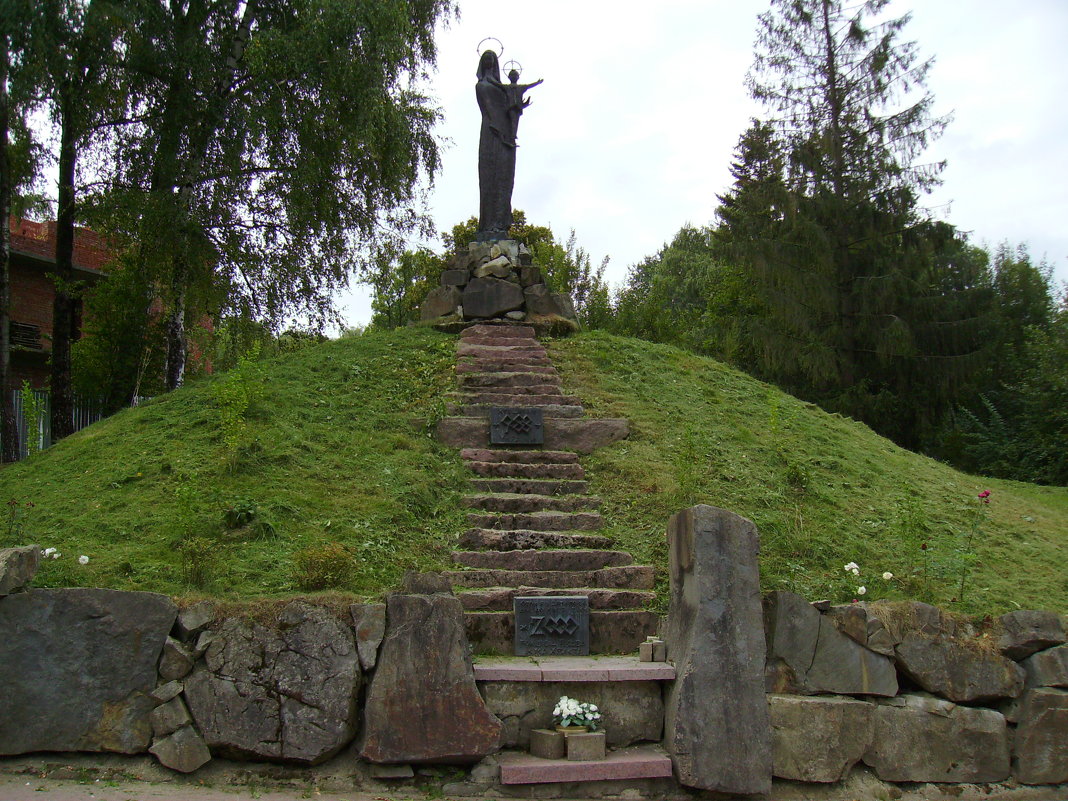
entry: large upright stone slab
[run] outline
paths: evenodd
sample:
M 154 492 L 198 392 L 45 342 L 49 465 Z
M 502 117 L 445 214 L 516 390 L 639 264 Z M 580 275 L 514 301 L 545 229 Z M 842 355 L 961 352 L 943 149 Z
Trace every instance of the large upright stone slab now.
M 51 590 L 41 589 L 0 598 L 0 755 L 11 755 L 37 751 L 109 751 L 138 754 L 148 748 L 152 733 L 150 714 L 155 703 L 149 695 L 156 686 L 159 653 L 179 610 L 167 597 L 155 593 L 76 588 Z
M 324 760 L 344 747 L 356 733 L 356 704 L 362 676 L 351 627 L 336 619 L 329 610 L 303 601 L 292 601 L 282 611 L 274 628 L 230 618 L 222 622 L 203 659 L 185 681 L 185 695 L 190 711 L 208 746 L 219 754 L 313 764 Z
M 679 512 L 669 520 L 668 537 L 671 592 L 666 637 L 669 659 L 675 663 L 677 678 L 668 691 L 665 707 L 665 746 L 672 757 L 677 778 L 686 786 L 725 793 L 756 794 L 771 791 L 772 759 L 769 716 L 763 683 L 765 648 L 760 596 L 758 563 L 759 539 L 755 524 L 729 511 L 701 504 Z
M 423 595 L 391 595 L 387 600 L 386 634 L 379 651 L 376 669 L 368 689 L 364 715 L 364 728 L 359 747 L 362 758 L 375 763 L 473 763 L 499 748 L 502 723 L 489 712 L 476 687 L 464 629 L 462 604 L 455 596 L 443 594 Z

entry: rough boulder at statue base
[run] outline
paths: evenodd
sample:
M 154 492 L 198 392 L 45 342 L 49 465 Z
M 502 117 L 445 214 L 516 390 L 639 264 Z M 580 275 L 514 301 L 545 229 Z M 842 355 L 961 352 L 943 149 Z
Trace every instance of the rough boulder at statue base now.
M 326 608 L 295 600 L 282 609 L 275 629 L 233 618 L 223 621 L 204 657 L 185 681 L 185 697 L 194 720 L 209 747 L 219 754 L 317 764 L 341 750 L 355 736 L 357 699 L 362 677 L 351 626 L 338 621 Z
M 725 510 L 701 504 L 673 515 L 667 528 L 671 585 L 670 608 L 665 636 L 669 659 L 676 664 L 677 677 L 667 692 L 665 707 L 665 743 L 680 782 L 686 786 L 725 793 L 756 794 L 771 791 L 772 761 L 769 714 L 764 692 L 762 669 L 765 657 L 757 559 L 760 541 L 754 523 Z
M 491 278 L 474 278 L 463 288 L 462 303 L 466 317 L 481 318 L 491 318 L 522 307 L 524 302 L 523 288 L 512 282 L 490 277 Z
M 420 307 L 420 318 L 423 322 L 454 314 L 462 299 L 461 291 L 453 285 L 436 287 L 428 295 Z
M 179 610 L 167 597 L 153 593 L 81 588 L 41 589 L 0 598 L 0 755 L 12 755 L 37 751 L 110 751 L 135 754 L 147 750 L 151 736 L 150 714 L 155 704 L 150 695 L 157 683 L 157 663 L 165 639 Z
M 360 750 L 361 757 L 374 763 L 473 763 L 500 747 L 501 723 L 487 708 L 477 690 L 465 634 L 461 601 L 450 595 L 394 595 L 388 597 L 386 634 L 379 651 L 375 673 L 368 688 Z

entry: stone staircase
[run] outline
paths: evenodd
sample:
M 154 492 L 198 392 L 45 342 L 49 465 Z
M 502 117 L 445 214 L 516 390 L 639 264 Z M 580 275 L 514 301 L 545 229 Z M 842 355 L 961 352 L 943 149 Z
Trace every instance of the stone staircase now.
M 590 495 L 578 454 L 625 435 L 625 421 L 586 420 L 579 398 L 564 394 L 559 375 L 531 326 L 480 324 L 464 329 L 457 345 L 459 389 L 448 396 L 450 416 L 439 427 L 439 438 L 462 447 L 461 456 L 475 477 L 471 481 L 472 493 L 464 498 L 471 528 L 461 535 L 453 560 L 459 569 L 446 572 L 465 608 L 468 636 L 479 653 L 512 654 L 514 638 L 513 598 L 530 596 L 585 595 L 590 601 L 591 653 L 632 653 L 647 635 L 657 633 L 658 617 L 644 608 L 653 598 L 654 568 L 635 564 L 630 554 L 613 549 L 611 539 L 595 533 L 604 526 L 599 499 Z M 493 406 L 538 407 L 543 411 L 546 445 L 537 449 L 527 446 L 490 446 L 489 419 Z

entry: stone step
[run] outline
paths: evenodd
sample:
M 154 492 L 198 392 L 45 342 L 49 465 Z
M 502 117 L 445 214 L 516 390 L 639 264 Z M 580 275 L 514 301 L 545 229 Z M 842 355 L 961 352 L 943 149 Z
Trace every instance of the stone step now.
M 528 325 L 499 325 L 481 323 L 470 326 L 464 329 L 460 336 L 461 340 L 476 337 L 501 338 L 518 338 L 535 339 L 536 335 L 535 329 Z
M 572 451 L 526 450 L 518 449 L 514 450 L 477 448 L 463 448 L 459 454 L 464 461 L 481 462 L 544 463 L 558 464 L 567 463 L 577 464 L 579 460 L 578 454 Z
M 465 465 L 475 474 L 485 478 L 517 478 L 540 479 L 573 479 L 580 480 L 585 477 L 584 470 L 580 464 L 568 463 L 562 464 L 540 463 L 465 461 Z
M 510 372 L 473 373 L 462 375 L 459 380 L 462 388 L 501 387 L 519 387 L 524 388 L 527 394 L 544 394 L 559 390 L 560 381 L 544 374 L 533 372 L 514 371 Z
M 555 496 L 561 495 L 584 494 L 588 488 L 588 482 L 581 480 L 526 479 L 518 478 L 484 478 L 482 479 L 473 479 L 470 483 L 473 489 L 481 492 L 496 493 L 530 494 Z
M 487 493 L 465 496 L 461 501 L 465 507 L 489 512 L 508 513 L 527 513 L 539 511 L 564 511 L 569 512 L 589 510 L 595 510 L 601 505 L 601 498 L 593 496 L 546 496 L 503 493 L 498 494 Z
M 455 564 L 473 568 L 496 570 L 501 569 L 519 571 L 596 571 L 604 568 L 625 566 L 633 564 L 633 557 L 628 552 L 604 550 L 526 550 L 500 551 L 457 551 L 452 553 L 452 559 Z
M 596 654 L 630 654 L 636 652 L 640 643 L 648 637 L 659 633 L 660 621 L 658 614 L 642 610 L 618 610 L 590 611 L 590 652 Z M 514 653 L 514 614 L 510 612 L 484 612 L 474 611 L 464 613 L 465 631 L 476 653 L 510 655 Z
M 640 745 L 610 751 L 604 760 L 590 761 L 570 761 L 566 759 L 542 759 L 526 752 L 514 751 L 502 752 L 496 756 L 500 766 L 500 780 L 502 785 L 527 785 L 548 783 L 671 778 L 673 769 L 671 760 L 658 745 Z
M 655 601 L 655 593 L 651 591 L 633 590 L 620 590 L 582 587 L 582 588 L 494 587 L 462 591 L 456 594 L 466 611 L 512 611 L 514 597 L 570 596 L 587 596 L 591 610 L 608 610 L 641 609 Z
M 493 569 L 480 569 L 445 571 L 444 575 L 457 587 L 481 588 L 500 586 L 535 586 L 549 588 L 595 587 L 614 589 L 654 589 L 654 567 L 646 565 L 627 565 L 596 570 L 562 571 L 549 571 Z
M 513 550 L 547 548 L 567 548 L 572 547 L 594 549 L 610 549 L 615 542 L 610 538 L 599 535 L 579 534 L 568 532 L 554 532 L 527 530 L 500 530 L 476 528 L 465 531 L 460 537 L 458 546 L 470 550 L 484 549 L 491 550 Z
M 543 421 L 544 447 L 551 450 L 570 450 L 585 454 L 629 436 L 629 422 L 623 418 L 550 418 Z M 434 435 L 438 442 L 450 447 L 465 448 L 484 448 L 490 444 L 490 424 L 486 417 L 443 417 L 436 423 Z
M 546 393 L 542 394 L 521 392 L 517 393 L 504 393 L 491 390 L 470 390 L 459 392 L 449 392 L 444 394 L 447 400 L 456 403 L 495 406 L 547 406 L 554 405 L 582 407 L 581 400 L 578 396 L 570 395 L 565 395 L 560 392 Z
M 524 403 L 510 404 L 514 406 L 537 407 L 541 409 L 543 418 L 563 418 L 574 419 L 581 418 L 584 414 L 584 407 L 572 405 L 542 404 L 528 402 Z M 447 413 L 472 417 L 491 417 L 492 409 L 498 404 L 469 404 L 461 405 L 451 404 L 446 404 Z
M 527 513 L 507 513 L 499 514 L 470 512 L 466 515 L 468 523 L 473 527 L 484 529 L 509 530 L 560 531 L 593 531 L 604 527 L 604 518 L 598 512 L 563 512 L 551 510 Z
M 509 360 L 462 360 L 457 362 L 455 371 L 458 375 L 491 373 L 500 372 L 524 372 L 553 377 L 557 377 L 559 373 L 547 359 L 540 363 L 534 360 L 507 359 Z
M 460 338 L 458 345 L 467 346 L 478 346 L 501 347 L 515 346 L 524 347 L 544 347 L 544 344 L 535 338 L 517 336 L 513 337 L 493 336 L 469 336 Z
M 492 359 L 521 357 L 526 358 L 534 358 L 546 356 L 546 349 L 538 343 L 524 344 L 495 345 L 473 344 L 459 343 L 456 349 L 457 356 L 461 358 L 467 357 Z

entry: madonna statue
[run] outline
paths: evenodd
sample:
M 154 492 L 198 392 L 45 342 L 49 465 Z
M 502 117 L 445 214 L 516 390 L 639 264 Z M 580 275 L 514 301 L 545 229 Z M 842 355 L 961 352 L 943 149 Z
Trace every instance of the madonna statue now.
M 540 84 L 542 80 L 526 85 L 518 83 L 519 73 L 513 69 L 509 74 L 509 84 L 504 84 L 501 79 L 497 53 L 487 49 L 481 56 L 477 72 L 476 97 L 482 116 L 478 164 L 480 200 L 479 230 L 476 236 L 477 241 L 494 241 L 506 238 L 512 221 L 511 199 L 515 172 L 516 137 L 520 115 L 531 100 L 522 98 L 525 90 Z

